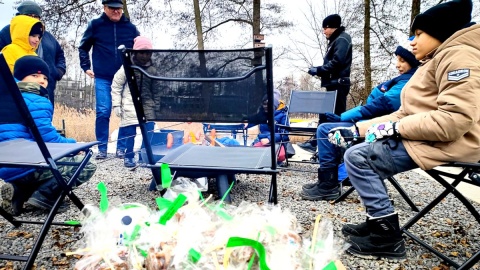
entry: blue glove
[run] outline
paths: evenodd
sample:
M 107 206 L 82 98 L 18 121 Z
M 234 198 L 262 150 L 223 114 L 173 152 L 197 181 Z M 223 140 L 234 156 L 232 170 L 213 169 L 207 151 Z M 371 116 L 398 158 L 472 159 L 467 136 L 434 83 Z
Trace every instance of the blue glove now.
M 316 76 L 317 74 L 317 67 L 310 67 L 308 73 L 313 76 Z
M 389 121 L 391 122 L 387 122 L 375 124 L 369 127 L 365 134 L 365 141 L 368 143 L 372 143 L 382 138 L 396 136 L 396 137 L 400 137 L 400 135 L 398 129 L 398 122 L 393 122 Z
M 325 112 L 325 117 L 328 123 L 329 122 L 340 122 L 341 120 L 341 118 L 337 115 L 336 114 L 327 112 L 326 114 Z
M 331 129 L 328 134 L 328 138 L 329 142 L 336 146 L 344 148 L 348 148 L 354 144 L 357 140 L 359 136 L 358 130 L 356 126 L 357 125 L 354 125 L 350 127 L 339 127 Z

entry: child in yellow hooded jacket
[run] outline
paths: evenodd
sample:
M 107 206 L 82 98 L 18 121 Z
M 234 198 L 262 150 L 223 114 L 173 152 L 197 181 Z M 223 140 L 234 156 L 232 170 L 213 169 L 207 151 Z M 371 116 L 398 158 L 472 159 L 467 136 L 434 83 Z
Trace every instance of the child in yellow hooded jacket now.
M 11 20 L 10 29 L 12 39 L 12 43 L 4 47 L 2 51 L 1 51 L 4 56 L 12 74 L 16 60 L 26 55 L 37 55 L 35 52 L 39 45 L 45 29 L 43 23 L 37 19 L 26 15 L 17 15 Z

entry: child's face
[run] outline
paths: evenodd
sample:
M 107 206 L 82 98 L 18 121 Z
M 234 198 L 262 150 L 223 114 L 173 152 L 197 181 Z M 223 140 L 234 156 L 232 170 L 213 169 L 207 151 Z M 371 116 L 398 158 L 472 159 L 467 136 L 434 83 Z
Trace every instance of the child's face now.
M 403 74 L 409 71 L 411 68 L 410 64 L 402 58 L 403 57 L 397 55 L 397 58 L 396 67 L 400 74 Z
M 431 36 L 425 32 L 419 29 L 418 29 L 416 30 L 415 31 L 415 36 L 414 40 L 410 44 L 413 48 L 413 55 L 414 53 L 416 59 L 419 60 L 424 59 L 428 53 L 429 53 L 436 48 L 441 45 L 442 42 Z
M 31 36 L 29 36 L 29 42 L 32 47 L 33 48 L 37 48 L 40 42 L 40 38 L 41 39 L 39 34 L 35 34 Z
M 134 58 L 135 64 L 141 65 L 141 66 L 145 65 L 150 61 L 152 53 L 150 52 L 136 52 Z
M 37 83 L 43 87 L 46 88 L 48 85 L 48 79 L 46 75 L 42 74 L 32 74 L 27 76 L 21 81 L 24 82 L 32 82 Z

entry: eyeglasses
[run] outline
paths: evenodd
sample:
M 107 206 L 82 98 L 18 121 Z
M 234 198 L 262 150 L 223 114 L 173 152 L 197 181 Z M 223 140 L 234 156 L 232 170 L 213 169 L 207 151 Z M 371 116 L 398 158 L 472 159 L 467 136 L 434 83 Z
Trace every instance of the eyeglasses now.
M 40 19 L 41 17 L 39 15 L 33 14 L 25 14 L 25 15 L 33 18 Z
M 120 7 L 116 8 L 118 7 L 113 7 L 107 6 L 108 9 L 112 11 L 117 11 L 117 12 L 122 10 L 123 8 Z

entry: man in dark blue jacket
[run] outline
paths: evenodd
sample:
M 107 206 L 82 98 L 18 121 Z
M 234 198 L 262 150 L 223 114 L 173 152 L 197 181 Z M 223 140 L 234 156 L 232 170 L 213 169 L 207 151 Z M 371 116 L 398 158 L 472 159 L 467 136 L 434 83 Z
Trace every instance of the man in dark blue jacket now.
M 118 45 L 124 45 L 128 48 L 133 48 L 134 38 L 138 36 L 139 32 L 136 27 L 123 14 L 123 4 L 122 0 L 103 0 L 104 12 L 99 18 L 94 19 L 89 22 L 81 41 L 79 48 L 80 65 L 88 76 L 95 79 L 96 107 L 96 120 L 95 127 L 96 139 L 100 141 L 98 154 L 95 159 L 105 159 L 107 156 L 107 146 L 109 134 L 109 124 L 112 106 L 111 91 L 111 86 L 114 75 L 118 71 L 122 64 L 121 54 L 118 50 Z M 92 47 L 92 63 L 90 60 L 89 52 Z M 119 129 L 119 137 L 120 139 L 122 129 Z
M 40 44 L 36 52 L 38 56 L 42 58 L 46 62 L 49 67 L 50 73 L 48 77 L 48 86 L 47 88 L 49 100 L 54 104 L 54 90 L 55 90 L 57 81 L 61 80 L 66 71 L 66 65 L 64 52 L 60 45 L 53 35 L 47 31 L 45 31 Z M 42 10 L 38 4 L 32 1 L 23 1 L 17 8 L 17 15 L 25 15 L 39 19 L 41 18 Z M 10 32 L 10 25 L 6 25 L 0 32 L 0 50 L 1 50 L 12 42 Z

